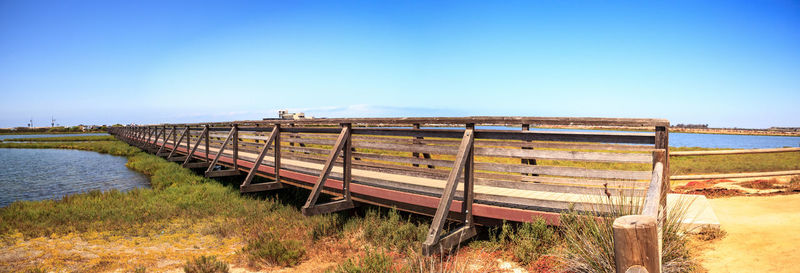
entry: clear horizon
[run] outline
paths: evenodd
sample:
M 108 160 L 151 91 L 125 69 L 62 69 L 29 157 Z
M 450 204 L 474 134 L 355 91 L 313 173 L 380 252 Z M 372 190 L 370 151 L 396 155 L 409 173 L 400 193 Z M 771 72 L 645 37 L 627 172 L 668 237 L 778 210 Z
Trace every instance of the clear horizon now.
M 0 1 L 0 127 L 25 127 L 32 117 L 35 126 L 49 125 L 51 116 L 61 125 L 190 122 L 258 119 L 275 116 L 279 108 L 320 117 L 469 116 L 551 116 L 665 118 L 673 124 L 708 124 L 712 127 L 766 128 L 800 126 L 800 3 L 791 1 L 756 1 L 598 2 L 586 1 L 531 3 L 525 2 L 484 3 L 480 2 L 355 1 L 339 2 L 293 1 L 244 2 L 240 1 Z

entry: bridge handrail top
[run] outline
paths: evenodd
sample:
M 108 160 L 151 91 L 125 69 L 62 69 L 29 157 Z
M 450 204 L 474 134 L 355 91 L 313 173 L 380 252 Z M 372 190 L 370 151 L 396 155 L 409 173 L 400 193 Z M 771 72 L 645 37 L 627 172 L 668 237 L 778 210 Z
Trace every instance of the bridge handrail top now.
M 668 127 L 670 123 L 665 119 L 633 118 L 609 118 L 587 117 L 533 117 L 511 116 L 470 116 L 468 117 L 405 117 L 383 118 L 321 118 L 290 120 L 286 119 L 247 120 L 223 122 L 186 123 L 172 124 L 158 124 L 169 126 L 198 126 L 202 125 L 225 126 L 236 124 L 241 126 L 254 125 L 288 124 L 301 125 L 335 125 L 345 123 L 356 125 L 392 126 L 417 124 L 424 125 L 461 125 L 471 123 L 477 125 L 492 125 L 503 126 L 529 124 L 535 126 L 596 126 L 619 127 Z

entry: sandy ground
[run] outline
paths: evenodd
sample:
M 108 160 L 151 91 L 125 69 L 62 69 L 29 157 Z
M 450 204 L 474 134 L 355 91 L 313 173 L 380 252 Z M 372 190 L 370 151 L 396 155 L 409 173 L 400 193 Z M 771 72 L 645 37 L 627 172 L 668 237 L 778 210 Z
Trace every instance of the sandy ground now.
M 800 272 L 800 268 L 795 265 L 800 259 L 800 212 L 800 194 L 761 197 L 734 197 L 709 200 L 723 228 L 727 232 L 727 236 L 711 244 L 701 257 L 703 266 L 711 273 L 738 272 Z

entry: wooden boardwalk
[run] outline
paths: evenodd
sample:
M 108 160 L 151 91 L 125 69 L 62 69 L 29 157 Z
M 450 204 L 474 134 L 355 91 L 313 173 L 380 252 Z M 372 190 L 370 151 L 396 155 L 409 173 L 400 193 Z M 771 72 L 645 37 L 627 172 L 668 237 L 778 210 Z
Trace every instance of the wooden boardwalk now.
M 519 117 L 467 117 L 461 118 L 335 119 L 244 121 L 222 123 L 176 124 L 115 128 L 110 132 L 127 142 L 192 168 L 205 168 L 207 177 L 242 176 L 241 192 L 267 191 L 289 185 L 313 189 L 302 211 L 308 215 L 351 208 L 361 202 L 435 216 L 424 251 L 429 252 L 436 248 L 447 248 L 473 235 L 475 223 L 490 223 L 502 220 L 529 221 L 535 216 L 543 217 L 551 224 L 558 224 L 559 213 L 568 209 L 593 210 L 622 195 L 643 198 L 644 203 L 656 202 L 656 216 L 662 213 L 668 190 L 668 121 L 652 119 L 552 118 Z M 547 131 L 530 130 L 532 125 L 584 125 L 608 127 L 636 128 L 644 132 Z M 441 234 L 445 219 L 460 221 L 465 225 L 448 235 Z M 340 197 L 327 205 L 316 203 L 321 192 Z M 252 183 L 254 175 L 269 178 L 275 182 Z M 657 189 L 653 189 L 657 167 L 661 168 Z

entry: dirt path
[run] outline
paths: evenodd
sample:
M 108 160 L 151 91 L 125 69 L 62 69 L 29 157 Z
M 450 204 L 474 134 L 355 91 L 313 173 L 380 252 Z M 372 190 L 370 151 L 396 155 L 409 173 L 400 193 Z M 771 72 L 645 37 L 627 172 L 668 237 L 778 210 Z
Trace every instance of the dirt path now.
M 762 197 L 734 197 L 709 200 L 723 228 L 727 232 L 727 236 L 720 240 L 711 244 L 702 257 L 702 265 L 712 273 L 737 272 L 800 272 L 795 263 L 800 260 L 800 245 L 800 194 L 787 195 Z

